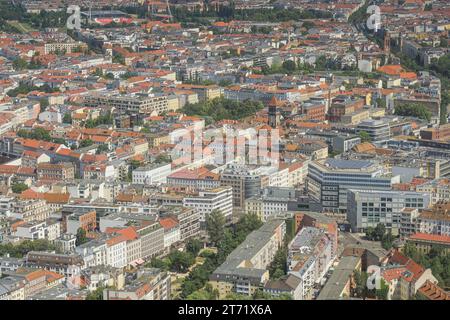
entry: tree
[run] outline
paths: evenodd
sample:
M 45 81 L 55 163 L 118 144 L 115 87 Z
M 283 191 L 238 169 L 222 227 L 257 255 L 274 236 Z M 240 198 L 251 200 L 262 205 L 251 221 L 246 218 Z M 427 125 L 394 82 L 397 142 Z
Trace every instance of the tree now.
M 425 120 L 430 121 L 432 115 L 430 111 L 423 105 L 416 103 L 410 103 L 412 104 L 408 104 L 400 105 L 396 106 L 394 111 L 396 115 L 416 117 Z
M 355 289 L 354 294 L 358 297 L 365 299 L 368 295 L 367 280 L 368 276 L 366 272 L 364 272 L 354 271 L 353 276 L 356 284 L 356 288 Z
M 44 112 L 49 105 L 48 99 L 41 99 L 40 102 L 40 112 Z
M 90 139 L 83 139 L 85 140 L 81 140 L 79 144 L 79 148 L 89 147 L 89 146 L 93 145 L 94 142 Z
M 384 236 L 386 232 L 386 228 L 384 224 L 382 223 L 378 223 L 374 231 L 375 235 L 377 241 L 381 241 L 382 237 Z
M 211 285 L 206 283 L 205 288 L 194 291 L 194 292 L 187 296 L 186 300 L 216 300 L 218 297 L 218 291 L 213 289 Z
M 163 163 L 169 163 L 171 162 L 171 158 L 170 155 L 166 154 L 158 154 L 155 159 L 154 162 L 154 163 L 158 164 Z M 142 130 L 141 131 L 142 133 Z
M 115 79 L 115 77 L 113 73 L 110 72 L 106 74 L 105 77 L 106 79 L 110 79 L 111 80 Z
M 29 251 L 48 251 L 57 250 L 57 248 L 54 244 L 49 241 L 45 239 L 39 239 L 37 240 L 25 240 L 18 244 L 8 243 L 4 244 L 0 244 L 0 256 L 4 256 L 4 255 L 8 254 L 12 257 L 17 258 L 21 258 L 25 256 Z
M 24 183 L 14 183 L 11 188 L 13 192 L 19 194 L 28 189 L 30 187 Z
M 360 137 L 362 142 L 370 142 L 371 140 L 371 138 L 368 132 L 364 131 L 360 131 L 359 134 Z
M 86 296 L 86 300 L 103 300 L 103 291 L 105 288 L 101 286 L 100 285 L 97 289 L 91 292 Z
M 269 266 L 269 270 L 270 278 L 273 279 L 279 279 L 285 275 L 286 274 L 287 258 L 288 251 L 286 242 L 282 247 L 278 249 L 272 262 Z
M 241 102 L 231 100 L 221 97 L 212 100 L 199 102 L 194 104 L 186 104 L 182 111 L 190 116 L 211 117 L 215 121 L 226 119 L 238 120 L 255 114 L 259 110 L 263 109 L 264 105 L 259 101 L 246 100 Z
M 19 57 L 20 58 L 16 58 L 13 62 L 13 68 L 17 71 L 23 70 L 27 68 L 28 66 L 28 62 L 23 59 Z
M 203 247 L 203 243 L 200 241 L 201 240 L 190 238 L 186 244 L 186 251 L 190 253 L 194 256 L 197 256 L 200 251 Z
M 65 113 L 63 119 L 63 123 L 71 124 L 72 122 L 71 114 L 69 113 Z
M 103 145 L 99 145 L 96 150 L 96 154 L 101 154 L 109 151 L 109 148 L 107 144 L 101 144 Z
M 192 266 L 195 262 L 195 257 L 190 253 L 184 253 L 177 250 L 173 250 L 168 256 L 169 261 L 170 259 L 170 270 L 174 272 L 183 273 L 187 272 L 190 266 Z
M 76 245 L 78 246 L 86 242 L 87 242 L 86 232 L 87 231 L 82 228 L 78 228 L 76 235 Z
M 170 266 L 170 261 L 168 258 L 166 259 L 152 258 L 152 259 L 148 265 L 149 266 L 155 268 L 162 269 L 160 270 L 165 271 L 169 270 Z
M 222 239 L 223 241 L 224 235 L 225 218 L 224 216 L 220 210 L 216 209 L 212 210 L 210 214 L 206 216 L 206 229 L 208 233 L 210 241 L 215 245 L 217 246 L 218 242 L 219 244 Z
M 394 239 L 393 235 L 389 232 L 382 236 L 381 242 L 382 246 L 385 250 L 387 250 L 391 249 L 393 245 Z
M 389 286 L 384 280 L 385 279 L 381 279 L 380 284 L 380 289 L 376 289 L 375 294 L 378 300 L 388 300 Z
M 374 240 L 374 228 L 372 227 L 367 227 L 365 232 L 366 236 L 367 239 L 370 240 Z
M 287 71 L 290 73 L 294 72 L 296 69 L 296 65 L 294 61 L 290 60 L 287 60 L 283 62 L 282 67 Z

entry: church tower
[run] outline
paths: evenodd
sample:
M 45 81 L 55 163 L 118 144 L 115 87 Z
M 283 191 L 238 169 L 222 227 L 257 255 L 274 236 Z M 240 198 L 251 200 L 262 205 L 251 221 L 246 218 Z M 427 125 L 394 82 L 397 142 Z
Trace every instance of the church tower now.
M 385 31 L 384 36 L 384 42 L 383 47 L 385 54 L 389 54 L 390 52 L 390 37 L 389 33 Z

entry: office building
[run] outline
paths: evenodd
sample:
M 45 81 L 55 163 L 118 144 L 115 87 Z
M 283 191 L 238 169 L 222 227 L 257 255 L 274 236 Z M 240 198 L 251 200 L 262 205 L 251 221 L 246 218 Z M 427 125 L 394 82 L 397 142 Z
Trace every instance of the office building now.
M 345 213 L 347 209 L 347 189 L 353 189 L 384 190 L 391 190 L 392 184 L 400 182 L 400 176 L 393 176 L 389 174 L 380 166 L 376 162 L 356 160 L 342 160 L 333 158 L 324 160 L 315 161 L 310 163 L 307 181 L 307 189 L 312 200 L 320 204 L 323 211 Z

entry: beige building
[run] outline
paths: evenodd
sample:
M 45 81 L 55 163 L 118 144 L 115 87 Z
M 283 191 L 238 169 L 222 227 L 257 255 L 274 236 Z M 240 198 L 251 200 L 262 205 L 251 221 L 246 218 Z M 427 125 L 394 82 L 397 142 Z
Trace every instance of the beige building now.
M 45 55 L 50 54 L 57 52 L 66 53 L 71 53 L 79 49 L 80 50 L 84 50 L 88 49 L 88 47 L 85 43 L 81 42 L 56 42 L 52 43 L 46 43 L 44 46 Z
M 26 222 L 33 222 L 44 221 L 49 218 L 51 211 L 45 200 L 21 200 L 23 201 L 18 201 L 14 203 L 11 210 L 13 216 Z
M 124 113 L 128 114 L 132 113 L 149 114 L 154 115 L 169 111 L 168 96 L 163 94 L 133 95 L 107 94 L 93 94 L 85 98 L 85 105 L 89 107 L 111 107 L 115 109 L 120 113 Z
M 51 180 L 56 180 L 61 181 L 74 179 L 75 175 L 75 166 L 71 163 L 60 163 L 56 164 L 46 163 L 39 163 L 36 170 L 38 179 Z
M 435 204 L 442 201 L 450 201 L 450 178 L 439 178 L 434 180 L 433 180 L 417 186 L 416 189 L 417 192 L 425 192 L 431 194 L 431 204 Z

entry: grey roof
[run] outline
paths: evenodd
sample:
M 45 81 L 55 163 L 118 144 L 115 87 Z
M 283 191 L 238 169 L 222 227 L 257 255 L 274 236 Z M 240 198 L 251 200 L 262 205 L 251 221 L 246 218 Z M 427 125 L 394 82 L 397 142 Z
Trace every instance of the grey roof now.
M 372 167 L 373 163 L 369 161 L 349 160 L 345 160 L 330 158 L 332 159 L 327 159 L 325 163 L 329 165 L 331 167 L 339 169 L 360 169 Z
M 259 229 L 249 234 L 243 243 L 240 244 L 227 258 L 223 264 L 216 269 L 209 279 L 213 280 L 227 278 L 237 278 L 241 277 L 256 281 L 259 281 L 266 271 L 268 270 L 264 269 L 248 268 L 239 266 L 245 261 L 251 260 L 267 243 L 272 236 L 275 229 L 285 222 L 279 218 L 275 220 L 271 220 L 267 222 Z
M 33 295 L 28 297 L 27 300 L 66 300 L 68 296 L 78 296 L 83 297 L 87 294 L 86 290 L 71 289 L 62 284 L 59 284 L 59 285 L 41 292 L 39 292 Z
M 347 256 L 343 257 L 327 282 L 320 292 L 317 300 L 337 300 L 342 298 L 341 294 L 344 290 L 345 287 L 348 282 L 350 277 L 353 273 L 361 258 L 353 256 Z

